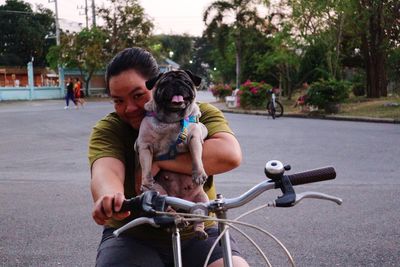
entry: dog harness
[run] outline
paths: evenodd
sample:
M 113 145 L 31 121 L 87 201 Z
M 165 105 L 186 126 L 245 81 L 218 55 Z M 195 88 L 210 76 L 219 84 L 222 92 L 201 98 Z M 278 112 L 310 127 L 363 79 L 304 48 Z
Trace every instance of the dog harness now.
M 181 127 L 180 132 L 176 141 L 170 145 L 168 152 L 159 156 L 155 159 L 160 161 L 163 160 L 167 160 L 174 159 L 178 153 L 177 146 L 178 145 L 186 141 L 187 140 L 188 132 L 188 128 L 190 123 L 198 123 L 199 121 L 198 115 L 197 117 L 193 115 L 180 120 Z M 148 116 L 155 117 L 155 113 L 153 112 L 147 112 L 146 115 Z

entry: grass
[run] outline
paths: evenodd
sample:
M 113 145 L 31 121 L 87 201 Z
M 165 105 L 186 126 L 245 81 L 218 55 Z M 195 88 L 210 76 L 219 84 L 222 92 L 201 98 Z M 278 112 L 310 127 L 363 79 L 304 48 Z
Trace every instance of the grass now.
M 364 97 L 352 97 L 344 103 L 340 105 L 340 112 L 336 115 L 351 116 L 365 117 L 378 118 L 389 118 L 393 119 L 400 120 L 400 96 L 392 96 L 376 99 L 371 99 Z M 285 113 L 308 113 L 308 111 L 301 111 L 299 107 L 295 108 L 294 106 L 295 100 L 298 96 L 294 96 L 291 100 L 283 99 L 281 98 L 280 100 L 284 106 Z M 318 113 L 323 113 L 323 111 L 318 111 Z
M 380 118 L 390 118 L 400 120 L 400 97 L 386 97 L 384 98 L 377 99 L 355 98 L 351 99 L 342 105 L 340 115 L 356 116 L 360 116 Z

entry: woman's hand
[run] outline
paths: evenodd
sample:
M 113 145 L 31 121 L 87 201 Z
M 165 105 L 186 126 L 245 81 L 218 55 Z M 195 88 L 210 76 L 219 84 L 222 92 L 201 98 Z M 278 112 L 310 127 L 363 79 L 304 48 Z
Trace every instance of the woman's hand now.
M 129 211 L 124 212 L 120 212 L 122 204 L 125 199 L 125 195 L 121 193 L 117 193 L 113 195 L 105 195 L 101 197 L 95 202 L 92 213 L 92 216 L 96 223 L 100 225 L 104 225 L 108 219 L 112 218 L 118 220 L 122 220 L 126 218 L 130 215 Z

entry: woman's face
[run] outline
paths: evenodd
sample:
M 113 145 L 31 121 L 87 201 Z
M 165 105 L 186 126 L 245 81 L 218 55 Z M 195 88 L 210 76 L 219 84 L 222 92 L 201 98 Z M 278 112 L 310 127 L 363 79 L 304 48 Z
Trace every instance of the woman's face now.
M 121 119 L 129 124 L 135 129 L 139 129 L 140 124 L 145 115 L 144 105 L 151 99 L 151 92 L 146 87 L 145 83 L 147 79 L 143 78 L 139 73 L 132 69 L 121 72 L 120 74 L 110 77 L 109 84 L 110 94 L 113 100 L 115 109 L 116 112 Z

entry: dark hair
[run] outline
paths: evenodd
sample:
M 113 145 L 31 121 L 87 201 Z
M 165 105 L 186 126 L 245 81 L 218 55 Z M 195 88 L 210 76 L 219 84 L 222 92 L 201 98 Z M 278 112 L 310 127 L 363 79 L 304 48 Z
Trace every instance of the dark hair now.
M 111 77 L 118 75 L 124 71 L 133 69 L 142 75 L 144 78 L 149 79 L 157 75 L 159 71 L 157 62 L 156 61 L 150 52 L 142 48 L 136 47 L 128 48 L 121 51 L 111 60 L 107 66 L 105 75 L 106 85 L 107 90 L 109 93 L 109 81 Z

